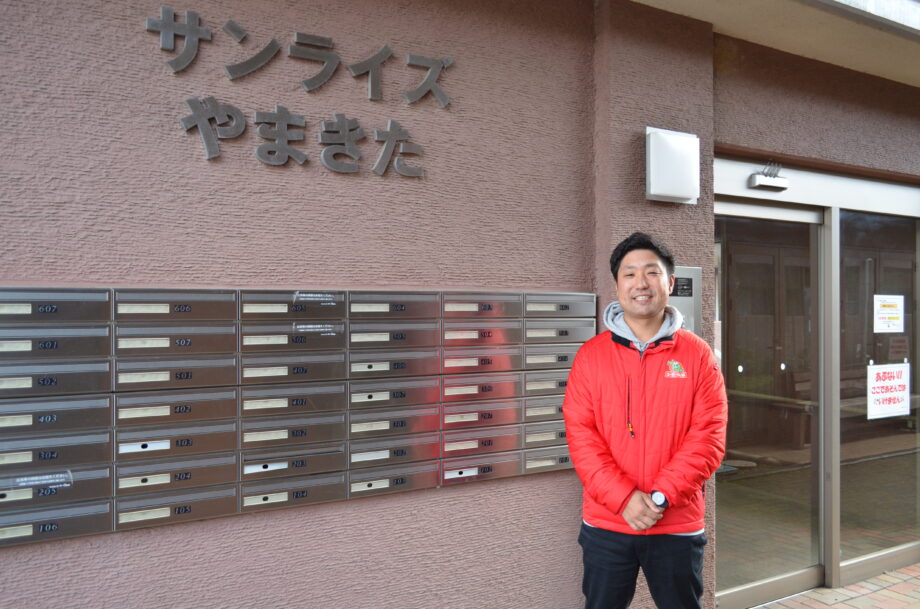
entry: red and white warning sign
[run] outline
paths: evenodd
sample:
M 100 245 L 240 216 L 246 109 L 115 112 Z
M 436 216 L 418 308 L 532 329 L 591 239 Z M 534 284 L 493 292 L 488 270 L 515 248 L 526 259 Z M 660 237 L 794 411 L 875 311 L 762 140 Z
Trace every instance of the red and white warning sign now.
M 910 364 L 891 364 L 883 365 L 868 366 L 867 401 L 867 419 L 875 419 L 906 415 L 910 414 Z

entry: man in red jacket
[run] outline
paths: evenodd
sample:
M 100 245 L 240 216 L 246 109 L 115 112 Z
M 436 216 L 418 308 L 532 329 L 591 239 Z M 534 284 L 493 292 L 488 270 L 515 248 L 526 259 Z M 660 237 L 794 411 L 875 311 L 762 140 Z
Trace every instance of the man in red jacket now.
M 616 246 L 610 260 L 618 297 L 603 313 L 608 330 L 585 343 L 578 352 L 569 376 L 563 411 L 572 461 L 584 486 L 583 519 L 579 540 L 583 549 L 585 609 L 626 609 L 632 600 L 640 566 L 658 609 L 699 608 L 703 590 L 702 573 L 703 549 L 707 541 L 704 531 L 704 485 L 724 458 L 727 403 L 723 378 L 708 344 L 682 327 L 682 315 L 667 303 L 674 284 L 674 258 L 663 243 L 643 233 L 635 233 Z

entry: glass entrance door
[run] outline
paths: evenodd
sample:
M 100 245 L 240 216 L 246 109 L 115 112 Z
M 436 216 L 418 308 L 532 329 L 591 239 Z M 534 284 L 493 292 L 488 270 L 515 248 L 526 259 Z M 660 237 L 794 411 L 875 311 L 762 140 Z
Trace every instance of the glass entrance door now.
M 847 211 L 841 211 L 841 288 L 840 477 L 841 481 L 840 540 L 841 554 L 844 561 L 920 540 L 920 507 L 918 503 L 918 480 L 920 451 L 917 402 L 917 333 L 915 312 L 917 289 L 917 223 L 916 219 Z
M 819 565 L 818 412 L 817 225 L 746 218 L 721 218 L 716 220 L 716 263 L 719 287 L 717 334 L 729 399 L 729 420 L 726 458 L 716 477 L 717 589 L 722 591 Z

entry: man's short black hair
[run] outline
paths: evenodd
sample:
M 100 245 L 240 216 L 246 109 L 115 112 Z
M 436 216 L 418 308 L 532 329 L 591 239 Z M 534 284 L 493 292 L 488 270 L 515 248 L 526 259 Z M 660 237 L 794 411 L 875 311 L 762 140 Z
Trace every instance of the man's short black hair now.
M 673 255 L 664 243 L 653 237 L 645 233 L 639 232 L 635 232 L 619 243 L 613 251 L 610 260 L 611 270 L 615 282 L 623 258 L 630 252 L 634 250 L 651 250 L 660 258 L 664 265 L 668 275 L 674 275 L 675 261 Z

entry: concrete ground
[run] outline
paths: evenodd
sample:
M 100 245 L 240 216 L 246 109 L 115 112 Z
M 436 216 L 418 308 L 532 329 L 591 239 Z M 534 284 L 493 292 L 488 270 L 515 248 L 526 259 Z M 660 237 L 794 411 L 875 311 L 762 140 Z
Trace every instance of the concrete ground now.
M 864 581 L 841 588 L 821 588 L 759 606 L 758 609 L 920 609 L 920 563 L 894 571 L 891 571 Z

